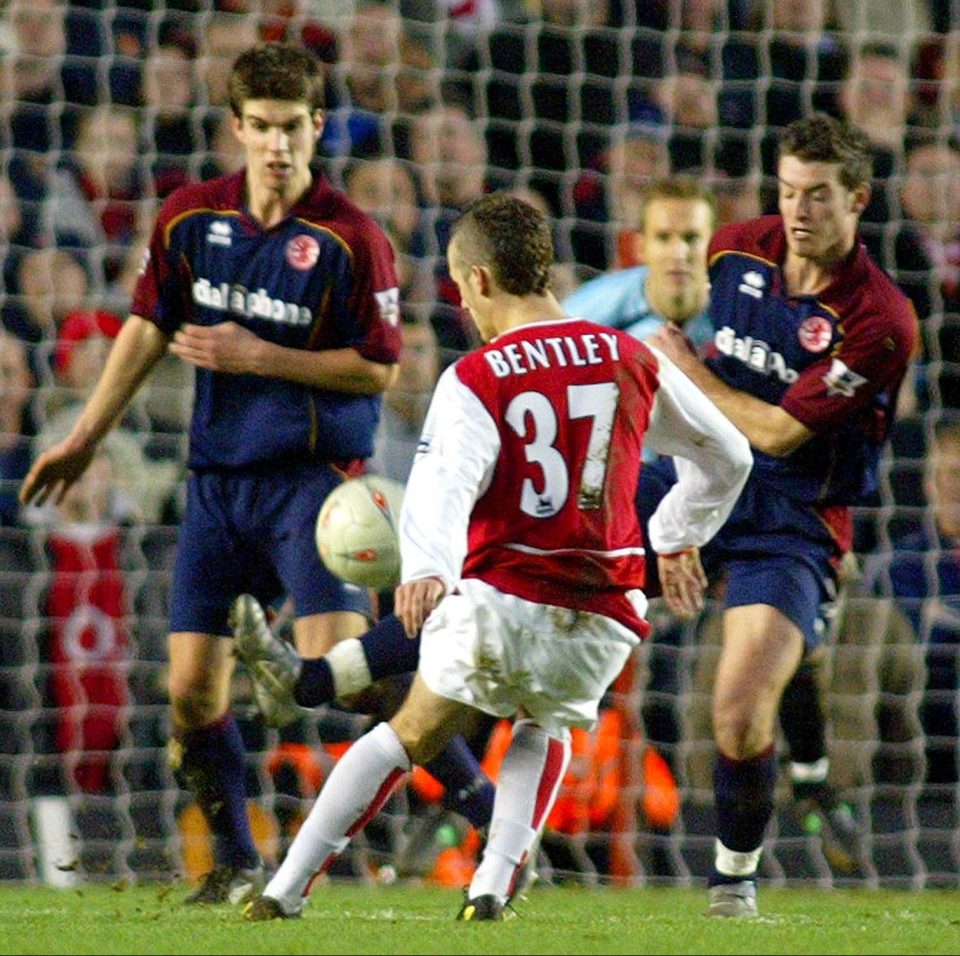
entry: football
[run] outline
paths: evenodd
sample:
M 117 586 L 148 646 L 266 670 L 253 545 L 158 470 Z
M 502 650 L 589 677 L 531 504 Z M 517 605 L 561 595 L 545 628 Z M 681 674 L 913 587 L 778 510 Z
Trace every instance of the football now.
M 316 544 L 321 558 L 328 569 L 342 580 L 355 585 L 381 590 L 394 587 L 399 581 L 400 561 L 398 526 L 404 487 L 396 481 L 379 475 L 369 474 L 346 480 L 327 497 L 318 514 L 316 525 Z

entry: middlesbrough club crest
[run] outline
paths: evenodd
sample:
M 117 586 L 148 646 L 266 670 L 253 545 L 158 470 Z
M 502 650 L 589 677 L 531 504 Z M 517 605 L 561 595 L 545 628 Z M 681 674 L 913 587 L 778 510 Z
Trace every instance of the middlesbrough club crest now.
M 825 317 L 818 315 L 813 315 L 803 321 L 798 330 L 798 339 L 803 348 L 810 352 L 816 353 L 824 351 L 831 344 L 833 333 L 833 328 L 830 322 Z
M 306 270 L 312 268 L 316 263 L 319 257 L 320 247 L 316 239 L 306 234 L 301 234 L 289 240 L 285 249 L 286 259 L 291 266 L 299 270 Z

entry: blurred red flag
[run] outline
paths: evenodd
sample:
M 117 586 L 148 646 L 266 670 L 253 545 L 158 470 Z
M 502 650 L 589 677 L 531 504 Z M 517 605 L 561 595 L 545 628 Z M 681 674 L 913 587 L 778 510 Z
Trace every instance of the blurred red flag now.
M 119 565 L 120 534 L 118 529 L 77 526 L 54 530 L 47 539 L 52 560 L 53 575 L 46 608 L 53 622 L 52 663 L 52 696 L 58 708 L 56 744 L 61 753 L 80 752 L 74 773 L 75 784 L 85 791 L 97 792 L 106 789 L 109 754 L 119 743 L 123 713 L 129 699 L 125 665 L 127 640 L 123 622 L 126 611 L 125 580 Z

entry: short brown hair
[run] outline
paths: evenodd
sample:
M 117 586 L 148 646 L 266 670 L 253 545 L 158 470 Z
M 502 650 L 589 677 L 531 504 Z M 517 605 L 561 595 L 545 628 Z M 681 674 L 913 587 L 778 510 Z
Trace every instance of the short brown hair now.
M 482 264 L 489 267 L 498 286 L 511 295 L 544 294 L 549 286 L 554 258 L 552 236 L 547 218 L 533 206 L 513 195 L 499 192 L 489 194 L 474 202 L 465 210 L 455 225 L 452 236 L 459 237 L 458 257 L 464 268 Z
M 229 79 L 228 92 L 231 110 L 238 118 L 242 117 L 243 105 L 249 99 L 271 99 L 293 102 L 305 101 L 312 113 L 322 108 L 324 96 L 322 66 L 314 55 L 302 47 L 285 43 L 267 43 L 250 48 L 238 56 L 233 65 Z
M 786 156 L 792 156 L 805 162 L 822 162 L 840 164 L 839 180 L 844 187 L 851 190 L 870 183 L 872 176 L 872 151 L 869 139 L 863 132 L 850 124 L 825 114 L 818 114 L 795 121 L 787 127 L 778 144 L 778 160 Z
M 659 199 L 671 199 L 705 202 L 710 209 L 712 225 L 716 225 L 718 215 L 716 198 L 713 192 L 700 180 L 688 175 L 676 175 L 655 180 L 642 191 L 638 228 L 642 231 L 644 227 L 647 211 L 652 202 Z

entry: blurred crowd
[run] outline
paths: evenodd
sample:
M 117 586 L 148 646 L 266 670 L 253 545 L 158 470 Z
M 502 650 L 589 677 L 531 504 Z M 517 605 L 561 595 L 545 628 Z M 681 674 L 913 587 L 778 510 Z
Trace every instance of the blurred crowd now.
M 402 289 L 404 349 L 399 383 L 386 397 L 374 468 L 404 481 L 429 395 L 439 370 L 476 342 L 443 259 L 452 222 L 465 206 L 491 188 L 511 189 L 550 213 L 558 252 L 555 283 L 560 298 L 601 271 L 630 265 L 641 190 L 656 177 L 686 171 L 706 181 L 717 195 L 722 223 L 776 210 L 773 143 L 781 127 L 816 110 L 847 118 L 867 133 L 875 147 L 875 186 L 861 234 L 869 249 L 913 300 L 922 328 L 923 351 L 899 400 L 900 416 L 877 499 L 857 512 L 858 592 L 897 600 L 928 655 L 926 678 L 865 678 L 865 693 L 914 695 L 917 680 L 929 682 L 922 714 L 932 783 L 957 780 L 957 659 L 960 644 L 960 401 L 960 16 L 948 0 L 169 0 L 5 0 L 0 3 L 0 392 L 0 530 L 28 529 L 28 548 L 11 547 L 12 571 L 41 584 L 3 589 L 2 629 L 11 636 L 0 665 L 18 663 L 25 621 L 70 653 L 70 619 L 102 639 L 106 672 L 122 660 L 132 620 L 143 659 L 162 660 L 162 648 L 149 650 L 149 630 L 163 634 L 164 576 L 171 540 L 142 529 L 167 528 L 177 521 L 192 377 L 171 357 L 103 448 L 102 460 L 60 506 L 20 509 L 15 496 L 33 454 L 66 433 L 124 319 L 157 203 L 182 183 L 235 172 L 241 159 L 227 119 L 226 77 L 237 53 L 262 39 L 301 42 L 326 65 L 326 120 L 319 151 L 322 172 L 383 226 L 396 250 Z M 64 595 L 56 576 L 79 568 L 101 582 L 122 578 L 121 590 Z M 25 695 L 2 670 L 7 709 L 70 698 L 70 684 Z M 138 699 L 161 704 L 156 674 L 149 669 Z M 126 706 L 125 694 L 107 694 L 102 706 Z M 96 790 L 96 767 L 76 776 Z M 47 647 L 32 659 L 57 660 Z

